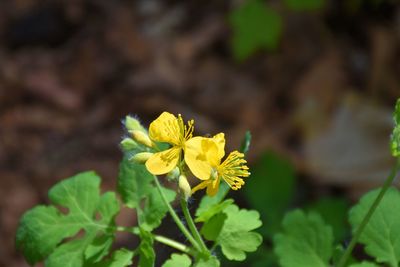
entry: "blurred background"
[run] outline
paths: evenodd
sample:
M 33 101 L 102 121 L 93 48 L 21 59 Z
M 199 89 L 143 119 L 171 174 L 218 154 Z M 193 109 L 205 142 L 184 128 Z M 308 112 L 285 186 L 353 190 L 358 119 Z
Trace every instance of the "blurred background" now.
M 264 246 L 251 256 L 246 266 L 277 266 L 271 250 L 271 237 L 279 228 L 283 212 L 300 206 L 319 211 L 334 228 L 335 237 L 339 240 L 347 239 L 346 208 L 364 191 L 381 184 L 393 164 L 388 145 L 392 124 L 391 112 L 400 93 L 400 6 L 397 1 L 383 0 L 246 0 L 183 1 L 171 0 L 1 0 L 0 5 L 0 237 L 0 266 L 17 267 L 28 266 L 14 247 L 14 237 L 20 215 L 38 203 L 48 203 L 47 191 L 55 182 L 84 170 L 95 169 L 103 178 L 103 189 L 115 189 L 121 152 L 118 145 L 123 135 L 121 120 L 127 114 L 138 115 L 146 126 L 163 111 L 182 114 L 185 119 L 195 118 L 196 134 L 214 134 L 221 131 L 226 133 L 228 150 L 237 149 L 247 129 L 252 132 L 253 138 L 249 158 L 253 174 L 241 192 L 232 194 L 245 207 L 259 209 L 264 223 L 261 231 L 265 238 Z M 124 213 L 118 218 L 122 224 L 131 225 L 136 222 L 131 213 Z M 131 235 L 118 239 L 119 244 L 132 246 Z M 161 248 L 159 254 L 162 261 L 171 251 Z M 244 266 L 239 264 L 222 266 Z

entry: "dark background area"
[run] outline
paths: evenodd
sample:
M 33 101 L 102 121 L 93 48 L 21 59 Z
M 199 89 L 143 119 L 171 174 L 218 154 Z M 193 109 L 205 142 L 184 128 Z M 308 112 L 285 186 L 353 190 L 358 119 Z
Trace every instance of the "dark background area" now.
M 121 120 L 127 114 L 138 115 L 146 126 L 163 111 L 182 114 L 185 119 L 195 118 L 196 134 L 226 132 L 229 151 L 237 148 L 246 130 L 250 130 L 254 137 L 248 158 L 253 165 L 267 150 L 288 160 L 299 177 L 301 198 L 316 198 L 328 195 L 337 195 L 353 200 L 367 189 L 378 185 L 385 177 L 393 161 L 390 156 L 388 142 L 392 125 L 391 114 L 395 101 L 400 95 L 400 6 L 394 1 L 326 1 L 322 7 L 311 10 L 292 10 L 282 1 L 265 1 L 280 16 L 282 27 L 274 45 L 259 49 L 240 59 L 231 48 L 237 31 L 229 18 L 246 1 L 181 1 L 143 0 L 139 1 L 81 0 L 11 0 L 0 1 L 0 240 L 0 266 L 16 267 L 28 266 L 14 248 L 14 236 L 20 216 L 28 209 L 40 203 L 47 203 L 47 191 L 55 182 L 81 171 L 94 169 L 102 176 L 104 189 L 114 189 L 121 153 L 118 145 L 123 135 Z M 134 224 L 133 216 L 122 214 L 119 219 L 123 224 Z M 261 26 L 256 31 L 268 35 L 270 29 Z M 130 237 L 120 237 L 120 244 L 130 244 Z M 236 196 L 246 205 L 246 197 L 239 192 Z

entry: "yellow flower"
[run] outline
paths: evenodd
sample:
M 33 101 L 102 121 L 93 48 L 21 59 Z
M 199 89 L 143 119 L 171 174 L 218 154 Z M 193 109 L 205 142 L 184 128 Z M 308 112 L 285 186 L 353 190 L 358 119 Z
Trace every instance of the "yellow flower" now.
M 249 168 L 245 164 L 247 163 L 244 158 L 244 154 L 237 151 L 230 153 L 226 159 L 221 163 L 221 160 L 225 154 L 224 151 L 225 142 L 224 135 L 221 133 L 211 138 L 207 138 L 199 137 L 196 141 L 201 149 L 197 151 L 197 155 L 194 154 L 190 157 L 196 157 L 199 161 L 202 159 L 203 166 L 198 165 L 199 168 L 191 169 L 195 176 L 204 181 L 192 189 L 192 193 L 201 189 L 207 188 L 206 192 L 210 196 L 215 195 L 218 191 L 221 178 L 234 190 L 240 189 L 245 183 L 242 178 L 250 176 Z M 194 139 L 193 137 L 190 142 Z
M 181 116 L 176 117 L 172 114 L 164 111 L 159 117 L 150 124 L 149 131 L 149 136 L 152 141 L 169 143 L 172 147 L 166 150 L 153 154 L 146 162 L 146 167 L 151 174 L 157 175 L 166 174 L 174 169 L 180 161 L 182 152 L 185 147 L 185 142 L 191 138 L 194 130 L 194 121 L 190 120 L 187 125 L 185 125 Z

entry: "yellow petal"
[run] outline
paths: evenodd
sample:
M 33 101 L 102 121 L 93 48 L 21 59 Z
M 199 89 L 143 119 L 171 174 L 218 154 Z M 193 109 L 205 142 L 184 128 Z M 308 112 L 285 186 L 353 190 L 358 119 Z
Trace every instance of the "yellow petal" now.
M 165 174 L 173 170 L 176 166 L 179 160 L 180 156 L 181 149 L 176 147 L 174 147 L 167 150 L 157 153 L 156 153 L 152 156 L 146 161 L 146 167 L 149 172 L 155 175 L 158 175 Z
M 225 138 L 224 133 L 219 133 L 213 137 L 214 140 L 218 148 L 218 156 L 221 160 L 224 157 L 225 153 Z
M 183 133 L 180 126 L 177 118 L 172 114 L 167 112 L 163 112 L 159 117 L 150 124 L 149 129 L 149 135 L 152 140 L 160 142 L 166 142 L 175 145 L 179 145 L 183 137 Z
M 211 181 L 207 187 L 206 193 L 210 196 L 214 196 L 218 191 L 220 182 L 220 179 L 216 179 Z
M 196 137 L 188 140 L 185 144 L 185 161 L 189 168 L 196 177 L 203 180 L 206 180 L 210 178 L 212 168 L 218 165 L 214 165 L 219 163 L 220 159 L 218 157 L 218 148 L 215 142 L 212 138 Z

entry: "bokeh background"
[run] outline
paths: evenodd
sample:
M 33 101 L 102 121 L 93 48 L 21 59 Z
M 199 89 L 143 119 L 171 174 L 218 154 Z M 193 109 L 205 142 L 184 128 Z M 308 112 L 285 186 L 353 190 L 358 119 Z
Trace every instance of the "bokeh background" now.
M 244 206 L 260 210 L 264 223 L 261 231 L 265 237 L 265 243 L 258 253 L 254 253 L 246 266 L 277 266 L 270 248 L 272 234 L 278 229 L 283 212 L 300 206 L 321 211 L 326 220 L 333 225 L 338 239 L 348 236 L 345 217 L 347 206 L 366 190 L 379 185 L 386 176 L 393 162 L 390 156 L 388 142 L 392 124 L 391 112 L 400 92 L 400 7 L 395 0 L 272 0 L 268 1 L 250 0 L 179 1 L 175 0 L 1 0 L 0 7 L 0 266 L 17 267 L 28 266 L 14 247 L 14 237 L 19 217 L 28 209 L 39 203 L 48 203 L 47 190 L 58 181 L 81 171 L 94 169 L 102 176 L 104 189 L 114 189 L 121 153 L 118 145 L 123 135 L 121 120 L 127 113 L 139 116 L 145 125 L 165 110 L 195 119 L 197 134 L 226 133 L 229 150 L 236 149 L 247 130 L 252 131 L 253 139 L 248 158 L 254 172 L 244 190 L 234 195 Z M 136 219 L 127 213 L 118 218 L 124 224 L 134 224 Z M 132 237 L 119 237 L 119 244 L 132 245 Z M 160 257 L 165 259 L 170 251 L 161 248 Z

